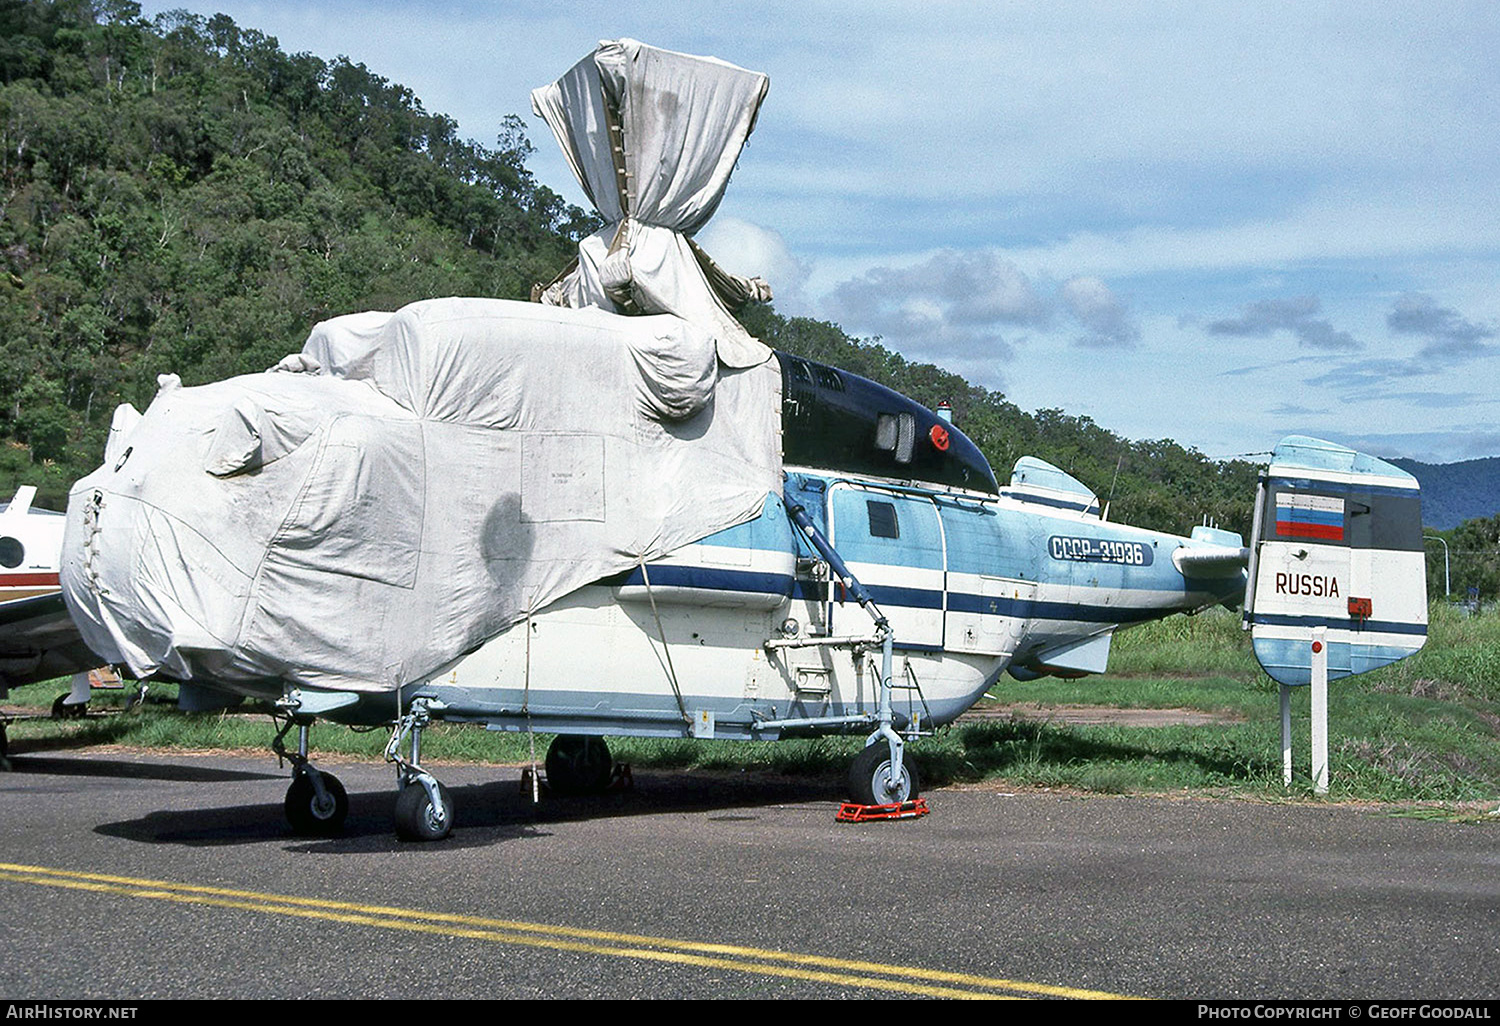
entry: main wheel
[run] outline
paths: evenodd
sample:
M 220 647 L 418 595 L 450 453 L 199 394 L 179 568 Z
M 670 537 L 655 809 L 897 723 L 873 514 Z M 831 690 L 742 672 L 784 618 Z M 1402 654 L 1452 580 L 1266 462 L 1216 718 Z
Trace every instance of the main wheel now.
M 70 697 L 70 694 L 61 694 L 53 702 L 51 708 L 51 719 L 71 719 L 82 718 L 87 715 L 87 703 L 68 704 L 66 700 Z
M 558 735 L 547 751 L 545 767 L 548 784 L 553 793 L 561 795 L 601 794 L 609 785 L 613 769 L 612 755 L 603 739 L 595 736 L 571 735 Z
M 877 805 L 896 804 L 916 798 L 920 792 L 920 781 L 915 767 L 908 757 L 903 756 L 901 773 L 898 780 L 892 777 L 889 747 L 885 741 L 878 741 L 863 750 L 852 762 L 848 777 L 850 800 L 862 805 Z
M 342 828 L 349 810 L 349 801 L 344 787 L 336 777 L 328 773 L 320 773 L 325 794 L 324 799 L 320 802 L 309 772 L 300 772 L 295 774 L 286 794 L 284 805 L 285 816 L 296 834 L 325 836 L 338 833 Z
M 394 817 L 396 833 L 403 840 L 437 841 L 447 836 L 452 827 L 454 815 L 454 804 L 449 790 L 439 782 L 437 790 L 442 806 L 441 818 L 433 805 L 426 789 L 419 781 L 412 780 L 400 791 L 397 798 Z

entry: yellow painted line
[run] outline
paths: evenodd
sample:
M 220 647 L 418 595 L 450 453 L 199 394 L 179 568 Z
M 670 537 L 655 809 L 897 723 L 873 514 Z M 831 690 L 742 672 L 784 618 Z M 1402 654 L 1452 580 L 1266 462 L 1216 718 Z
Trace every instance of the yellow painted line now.
M 1029 995 L 1086 999 L 1119 999 L 1127 995 L 936 970 L 724 944 L 678 940 L 562 926 L 223 888 L 0 862 L 0 880 L 196 905 L 226 908 L 508 944 L 691 965 L 935 997 L 956 998 L 1012 998 Z

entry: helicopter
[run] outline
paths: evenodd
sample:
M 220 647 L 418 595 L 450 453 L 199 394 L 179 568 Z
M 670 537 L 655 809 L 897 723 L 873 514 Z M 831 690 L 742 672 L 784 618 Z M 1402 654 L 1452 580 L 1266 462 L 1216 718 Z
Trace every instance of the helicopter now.
M 122 406 L 101 467 L 71 489 L 60 576 L 69 613 L 92 651 L 136 677 L 175 680 L 191 706 L 251 697 L 271 703 L 280 727 L 271 747 L 293 763 L 284 809 L 297 832 L 337 832 L 349 812 L 345 787 L 309 755 L 314 721 L 390 727 L 385 757 L 397 767 L 396 832 L 405 839 L 440 840 L 456 821 L 452 794 L 421 761 L 422 732 L 436 721 L 555 734 L 544 763 L 553 794 L 597 792 L 611 783 L 610 735 L 763 740 L 854 733 L 869 742 L 849 767 L 849 795 L 859 805 L 899 805 L 917 797 L 922 783 L 905 745 L 955 720 L 1002 675 L 1080 677 L 1105 670 L 1114 632 L 1140 622 L 1242 600 L 1253 550 L 1237 534 L 1204 526 L 1183 537 L 1110 523 L 1091 489 L 1041 458 L 1021 458 L 1004 484 L 952 418 L 855 374 L 766 347 L 732 317 L 735 304 L 770 296 L 764 282 L 723 272 L 690 238 L 715 211 L 769 84 L 763 74 L 622 39 L 601 46 L 532 98 L 607 224 L 580 244 L 578 261 L 528 302 L 452 297 L 334 318 L 315 326 L 303 348 L 264 373 L 189 388 L 168 374 L 144 415 Z M 1280 525 L 1279 494 L 1306 488 L 1282 484 L 1260 503 Z M 1285 600 L 1287 616 L 1312 595 Z

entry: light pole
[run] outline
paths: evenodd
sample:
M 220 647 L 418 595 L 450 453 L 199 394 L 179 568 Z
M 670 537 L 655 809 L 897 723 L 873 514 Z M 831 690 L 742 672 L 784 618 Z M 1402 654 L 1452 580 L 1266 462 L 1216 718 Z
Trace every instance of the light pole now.
M 1423 536 L 1424 541 L 1436 541 L 1441 543 L 1444 547 L 1445 567 L 1445 601 L 1451 593 L 1451 580 L 1449 574 L 1449 549 L 1448 544 L 1445 539 L 1437 536 Z

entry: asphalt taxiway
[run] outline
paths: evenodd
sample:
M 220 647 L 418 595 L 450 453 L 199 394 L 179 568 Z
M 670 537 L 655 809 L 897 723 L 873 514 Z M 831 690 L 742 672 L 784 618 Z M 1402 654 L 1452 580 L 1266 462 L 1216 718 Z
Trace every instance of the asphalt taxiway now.
M 636 772 L 631 792 L 532 804 L 516 768 L 445 766 L 436 771 L 456 796 L 458 826 L 445 842 L 403 843 L 392 835 L 393 772 L 383 765 L 322 763 L 346 783 L 352 806 L 345 834 L 325 840 L 293 836 L 281 813 L 286 776 L 272 758 L 107 753 L 20 754 L 0 781 L 0 932 L 8 955 L 0 969 L 0 998 L 383 998 L 1076 997 L 1420 999 L 1500 997 L 1500 822 L 1458 823 L 1393 816 L 1386 808 L 944 789 L 928 794 L 932 815 L 914 821 L 838 824 L 839 781 L 744 773 Z

